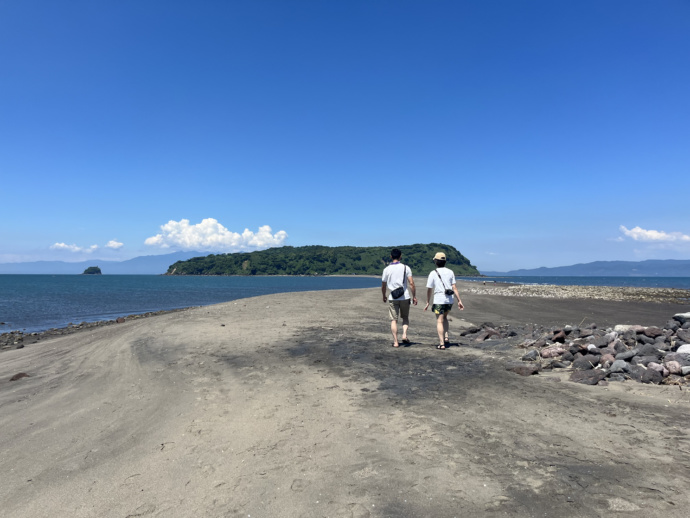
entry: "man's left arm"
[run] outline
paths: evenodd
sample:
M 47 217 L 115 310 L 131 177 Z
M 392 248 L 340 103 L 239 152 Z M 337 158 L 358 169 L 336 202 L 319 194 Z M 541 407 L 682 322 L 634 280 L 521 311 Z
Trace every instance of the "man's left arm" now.
M 412 276 L 409 276 L 408 278 L 410 289 L 410 290 L 412 297 L 412 301 L 414 305 L 417 305 L 416 290 L 416 288 Z

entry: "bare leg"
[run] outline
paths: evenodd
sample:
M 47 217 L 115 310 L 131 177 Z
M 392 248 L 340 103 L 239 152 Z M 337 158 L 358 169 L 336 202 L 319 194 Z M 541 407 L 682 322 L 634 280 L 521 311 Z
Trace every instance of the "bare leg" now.
M 437 331 L 439 338 L 439 344 L 440 342 L 439 348 L 445 349 L 444 334 L 446 325 L 444 324 L 445 320 L 445 315 L 441 314 L 437 316 Z
M 391 332 L 393 336 L 393 345 L 394 347 L 398 347 L 399 345 L 397 337 L 398 326 L 397 325 L 397 320 L 391 320 Z
M 409 325 L 409 318 L 407 319 L 403 319 L 402 322 L 402 326 L 403 330 L 402 335 L 402 339 L 403 341 L 407 339 L 407 333 Z
M 448 316 L 448 312 L 445 312 L 443 316 L 443 327 L 444 337 L 445 341 L 449 341 L 449 327 Z

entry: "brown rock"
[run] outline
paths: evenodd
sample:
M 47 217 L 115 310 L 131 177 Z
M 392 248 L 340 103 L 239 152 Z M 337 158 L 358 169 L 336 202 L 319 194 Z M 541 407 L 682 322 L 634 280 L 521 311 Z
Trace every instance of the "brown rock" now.
M 565 343 L 566 333 L 562 330 L 557 331 L 551 339 L 554 342 Z
M 506 370 L 509 371 L 514 372 L 523 376 L 529 376 L 538 373 L 541 369 L 541 365 L 533 363 L 511 362 L 506 365 Z
M 116 323 L 124 323 L 125 321 L 126 320 L 122 317 L 118 317 L 116 320 Z
M 25 377 L 29 377 L 30 376 L 26 373 L 22 372 L 22 373 L 15 374 L 15 375 L 11 377 L 9 381 L 15 381 Z
M 552 346 L 541 350 L 540 353 L 543 358 L 551 358 L 555 357 L 560 356 L 566 352 L 565 348 L 557 346 Z
M 611 364 L 615 361 L 615 357 L 613 355 L 609 354 L 605 354 L 601 356 L 600 361 L 601 363 L 608 362 Z
M 574 371 L 570 377 L 570 381 L 577 383 L 585 384 L 590 385 L 597 385 L 600 381 L 604 379 L 606 375 L 605 371 L 598 369 L 593 370 L 579 371 Z
M 669 361 L 664 364 L 665 366 L 668 370 L 670 374 L 679 375 L 683 374 L 682 373 L 682 367 L 680 363 L 676 361 Z
M 659 336 L 663 335 L 663 330 L 657 327 L 647 327 L 643 332 L 645 335 L 651 338 L 655 338 Z

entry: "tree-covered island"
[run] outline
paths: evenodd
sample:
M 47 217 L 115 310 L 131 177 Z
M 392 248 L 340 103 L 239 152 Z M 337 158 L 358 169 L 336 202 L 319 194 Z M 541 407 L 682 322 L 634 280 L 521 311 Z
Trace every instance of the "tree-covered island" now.
M 390 263 L 390 252 L 393 247 L 364 247 L 344 246 L 338 247 L 316 246 L 290 247 L 286 246 L 261 251 L 223 254 L 213 254 L 174 263 L 168 268 L 167 275 L 367 275 L 380 275 L 384 267 Z M 445 252 L 447 259 L 446 267 L 451 269 L 458 275 L 480 275 L 475 266 L 453 246 L 436 243 L 396 246 L 402 251 L 404 264 L 409 265 L 415 275 L 426 275 L 435 268 L 432 258 L 436 252 Z
M 101 269 L 97 266 L 93 266 L 86 268 L 83 273 L 83 275 L 101 275 L 102 273 Z

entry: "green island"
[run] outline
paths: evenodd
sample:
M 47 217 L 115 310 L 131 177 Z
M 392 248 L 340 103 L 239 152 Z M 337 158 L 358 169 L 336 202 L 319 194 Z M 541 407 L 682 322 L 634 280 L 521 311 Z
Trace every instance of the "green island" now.
M 260 251 L 210 255 L 177 262 L 169 267 L 166 275 L 353 275 L 380 275 L 384 267 L 390 263 L 390 252 L 393 247 L 365 247 L 343 246 L 338 247 L 316 246 L 307 246 L 297 247 L 285 246 Z M 471 276 L 480 275 L 475 266 L 453 246 L 437 243 L 397 246 L 402 252 L 402 262 L 410 267 L 415 275 L 426 275 L 435 268 L 432 259 L 436 252 L 445 252 L 447 259 L 446 267 L 454 271 L 456 275 Z
M 86 268 L 83 273 L 83 275 L 100 275 L 102 274 L 101 269 L 97 266 L 93 266 Z

